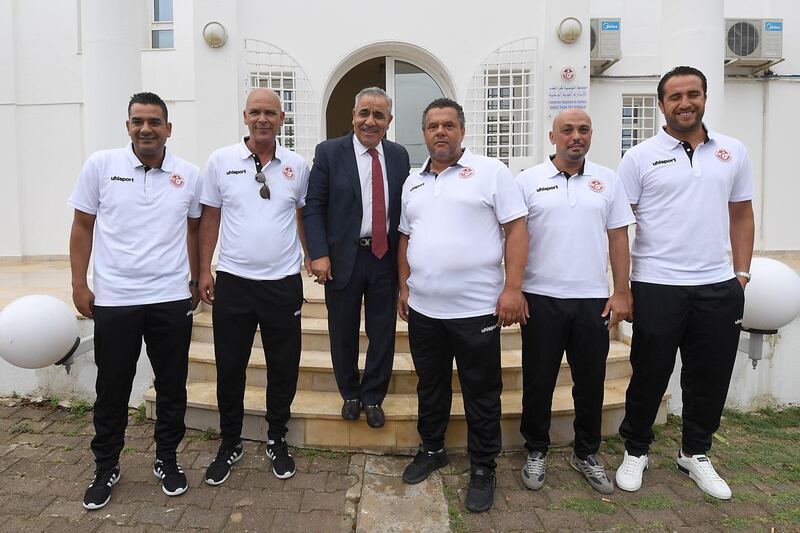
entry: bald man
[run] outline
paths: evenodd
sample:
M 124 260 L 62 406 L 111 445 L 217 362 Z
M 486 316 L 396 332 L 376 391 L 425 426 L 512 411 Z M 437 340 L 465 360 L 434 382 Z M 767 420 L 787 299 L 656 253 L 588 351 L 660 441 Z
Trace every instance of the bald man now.
M 215 151 L 210 157 L 204 170 L 201 202 L 203 209 L 200 225 L 200 296 L 205 303 L 213 306 L 214 347 L 217 373 L 217 393 L 222 441 L 217 456 L 207 469 L 205 479 L 209 485 L 219 485 L 228 478 L 232 465 L 244 455 L 241 440 L 246 371 L 256 330 L 259 325 L 267 369 L 266 412 L 268 445 L 267 454 L 272 460 L 274 476 L 285 480 L 295 474 L 295 463 L 289 452 L 285 439 L 291 404 L 295 395 L 301 348 L 301 310 L 303 295 L 300 271 L 303 266 L 304 236 L 300 212 L 305 203 L 309 169 L 303 158 L 280 145 L 277 140 L 285 116 L 278 94 L 269 89 L 257 88 L 248 95 L 242 117 L 250 133 L 238 143 Z M 215 281 L 211 271 L 211 262 L 219 234 L 220 248 Z
M 614 171 L 593 163 L 586 158 L 592 139 L 592 124 L 589 115 L 581 109 L 569 109 L 555 116 L 549 138 L 556 151 L 541 164 L 526 170 L 516 177 L 528 209 L 527 221 L 530 243 L 523 284 L 523 291 L 532 317 L 521 327 L 523 372 L 523 407 L 521 430 L 529 453 L 521 474 L 524 485 L 531 490 L 539 490 L 544 484 L 551 418 L 552 398 L 564 351 L 573 377 L 574 421 L 575 440 L 570 465 L 581 473 L 595 490 L 608 495 L 613 491 L 613 485 L 596 455 L 600 444 L 605 368 L 609 347 L 609 330 L 631 316 L 632 300 L 628 279 L 630 262 L 627 227 L 634 219 L 620 180 Z M 610 298 L 607 273 L 608 258 L 611 262 L 614 290 Z

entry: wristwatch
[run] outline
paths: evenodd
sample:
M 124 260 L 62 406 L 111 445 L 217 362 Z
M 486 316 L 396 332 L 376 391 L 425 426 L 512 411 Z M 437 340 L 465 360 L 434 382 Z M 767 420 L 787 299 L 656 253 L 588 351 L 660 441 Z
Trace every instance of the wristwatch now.
M 735 272 L 735 276 L 740 277 L 742 277 L 748 280 L 749 281 L 751 280 L 751 276 L 750 272 L 740 271 L 739 272 Z
M 190 280 L 189 283 L 189 287 L 192 288 L 198 288 L 199 286 L 199 281 L 197 280 Z

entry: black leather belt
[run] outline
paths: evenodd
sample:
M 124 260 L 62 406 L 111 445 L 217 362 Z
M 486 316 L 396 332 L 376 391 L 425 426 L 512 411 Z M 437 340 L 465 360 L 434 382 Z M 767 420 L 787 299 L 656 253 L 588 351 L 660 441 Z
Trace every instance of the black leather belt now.
M 358 239 L 358 244 L 359 246 L 364 247 L 371 248 L 372 242 L 372 237 L 362 237 Z

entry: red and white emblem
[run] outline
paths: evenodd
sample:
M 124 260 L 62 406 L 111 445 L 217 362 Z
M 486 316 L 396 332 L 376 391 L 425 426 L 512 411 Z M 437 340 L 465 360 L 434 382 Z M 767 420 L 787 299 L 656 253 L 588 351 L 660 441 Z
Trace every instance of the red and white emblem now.
M 725 148 L 721 148 L 715 152 L 715 156 L 721 161 L 726 162 L 730 160 L 732 156 L 730 152 L 726 149 Z
M 459 172 L 459 176 L 463 178 L 470 178 L 474 173 L 474 169 L 470 167 L 465 167 Z
M 184 186 L 185 181 L 183 177 L 179 175 L 175 174 L 170 177 L 170 180 L 173 186 L 180 188 Z
M 602 192 L 604 189 L 604 184 L 601 180 L 597 179 L 591 179 L 588 184 L 590 189 L 595 192 Z
M 286 179 L 291 180 L 293 180 L 295 176 L 295 172 L 293 168 L 289 166 L 283 168 L 283 173 Z
M 564 66 L 561 72 L 561 76 L 564 81 L 572 81 L 575 76 L 575 70 L 573 67 L 569 66 Z

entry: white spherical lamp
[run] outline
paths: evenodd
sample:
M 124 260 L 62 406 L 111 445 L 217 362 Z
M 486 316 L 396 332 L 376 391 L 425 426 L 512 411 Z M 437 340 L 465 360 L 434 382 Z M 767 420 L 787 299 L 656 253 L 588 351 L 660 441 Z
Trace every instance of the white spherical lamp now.
M 790 323 L 800 312 L 800 276 L 784 263 L 773 259 L 758 257 L 752 260 L 750 271 L 752 278 L 746 287 L 745 298 L 745 303 L 742 327 L 747 330 L 774 331 Z
M 0 356 L 14 366 L 31 369 L 41 368 L 67 361 L 74 353 L 79 344 L 78 326 L 74 311 L 62 301 L 54 297 L 45 295 L 30 295 L 15 300 L 6 306 L 0 313 Z
M 748 353 L 754 370 L 762 356 L 763 346 L 763 335 L 777 333 L 778 329 L 790 323 L 800 312 L 800 278 L 788 265 L 772 259 L 759 257 L 752 260 L 750 270 L 752 278 L 746 287 L 742 329 L 750 333 Z

